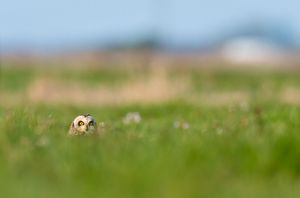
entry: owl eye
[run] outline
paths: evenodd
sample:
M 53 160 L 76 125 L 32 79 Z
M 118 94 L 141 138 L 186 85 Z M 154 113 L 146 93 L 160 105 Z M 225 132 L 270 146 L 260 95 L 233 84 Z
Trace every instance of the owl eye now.
M 78 124 L 78 126 L 80 126 L 84 125 L 84 122 L 83 121 L 79 121 Z
M 91 121 L 89 122 L 89 126 L 91 126 L 95 124 L 93 123 L 95 122 Z

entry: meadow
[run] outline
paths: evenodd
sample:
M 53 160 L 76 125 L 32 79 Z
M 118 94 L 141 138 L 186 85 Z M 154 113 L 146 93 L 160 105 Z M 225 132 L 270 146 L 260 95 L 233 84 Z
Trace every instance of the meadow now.
M 300 71 L 260 70 L 204 69 L 193 67 L 157 68 L 98 68 L 90 67 L 73 69 L 67 68 L 45 68 L 2 66 L 0 73 L 0 133 L 0 197 L 177 197 L 300 197 Z M 69 125 L 75 116 L 84 113 L 91 113 L 101 123 L 100 134 L 96 136 L 71 138 L 67 136 Z M 123 122 L 128 112 L 137 112 L 142 117 L 140 122 Z

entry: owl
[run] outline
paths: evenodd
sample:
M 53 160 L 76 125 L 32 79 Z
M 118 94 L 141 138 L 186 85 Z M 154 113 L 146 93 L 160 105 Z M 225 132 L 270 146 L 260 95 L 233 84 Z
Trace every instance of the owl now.
M 80 115 L 75 118 L 71 124 L 69 131 L 69 135 L 73 136 L 80 135 L 91 135 L 97 132 L 97 125 L 96 121 L 93 116 L 89 115 L 90 114 L 86 114 L 84 115 Z

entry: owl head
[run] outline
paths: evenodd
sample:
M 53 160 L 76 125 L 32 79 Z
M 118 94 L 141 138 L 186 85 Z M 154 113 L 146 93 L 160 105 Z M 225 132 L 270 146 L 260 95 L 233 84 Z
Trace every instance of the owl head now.
M 96 132 L 97 128 L 97 125 L 95 120 L 94 117 L 89 114 L 84 114 L 86 115 L 80 115 L 75 118 L 71 124 L 69 132 L 69 135 L 90 135 Z

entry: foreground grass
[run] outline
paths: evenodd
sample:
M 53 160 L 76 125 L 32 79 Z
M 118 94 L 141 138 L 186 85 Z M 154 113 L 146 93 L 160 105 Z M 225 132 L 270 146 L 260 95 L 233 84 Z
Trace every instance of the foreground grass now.
M 2 197 L 203 197 L 298 197 L 300 193 L 300 109 L 296 99 L 293 103 L 283 102 L 279 98 L 286 88 L 292 87 L 296 91 L 289 95 L 289 99 L 299 96 L 297 90 L 300 86 L 299 73 L 277 72 L 258 72 L 204 71 L 193 69 L 181 69 L 167 72 L 168 77 L 189 79 L 191 85 L 184 96 L 165 102 L 136 105 L 123 103 L 118 105 L 100 106 L 94 105 L 48 104 L 31 103 L 27 101 L 5 105 L 10 101 L 0 101 L 0 193 Z M 71 72 L 63 70 L 37 70 L 30 68 L 7 68 L 1 71 L 0 88 L 3 93 L 24 93 L 34 80 L 45 77 L 70 83 L 82 83 L 86 88 L 101 85 L 118 86 L 137 77 L 142 79 L 148 75 L 146 70 L 75 70 Z M 67 138 L 69 124 L 75 116 L 82 113 L 89 113 L 95 116 L 99 122 L 105 122 L 100 136 Z M 196 97 L 192 99 L 192 94 L 213 93 L 209 99 L 223 95 L 215 93 L 234 93 L 239 90 L 248 94 L 235 102 L 206 105 L 198 101 L 206 97 Z M 125 124 L 121 121 L 128 112 L 139 112 L 143 119 L 140 123 Z M 187 123 L 189 127 L 174 127 L 176 123 Z
M 243 109 L 238 106 L 224 107 L 213 107 L 195 106 L 178 101 L 159 105 L 106 107 L 86 109 L 82 107 L 62 106 L 42 106 L 38 105 L 17 107 L 13 109 L 1 109 L 0 167 L 1 183 L 1 194 L 10 197 L 51 197 L 55 196 L 82 197 L 100 196 L 109 197 L 197 197 L 201 196 L 220 197 L 262 197 L 267 195 L 274 197 L 294 197 L 300 194 L 300 185 L 299 181 L 300 171 L 300 108 L 293 107 L 281 104 L 262 104 L 250 105 L 248 109 Z M 91 113 L 100 121 L 104 121 L 105 125 L 101 136 L 97 137 L 70 138 L 66 136 L 69 124 L 75 115 L 87 111 Z M 121 119 L 130 111 L 139 111 L 142 117 L 141 123 L 124 125 Z M 174 128 L 173 121 L 184 121 L 190 124 L 189 129 Z

